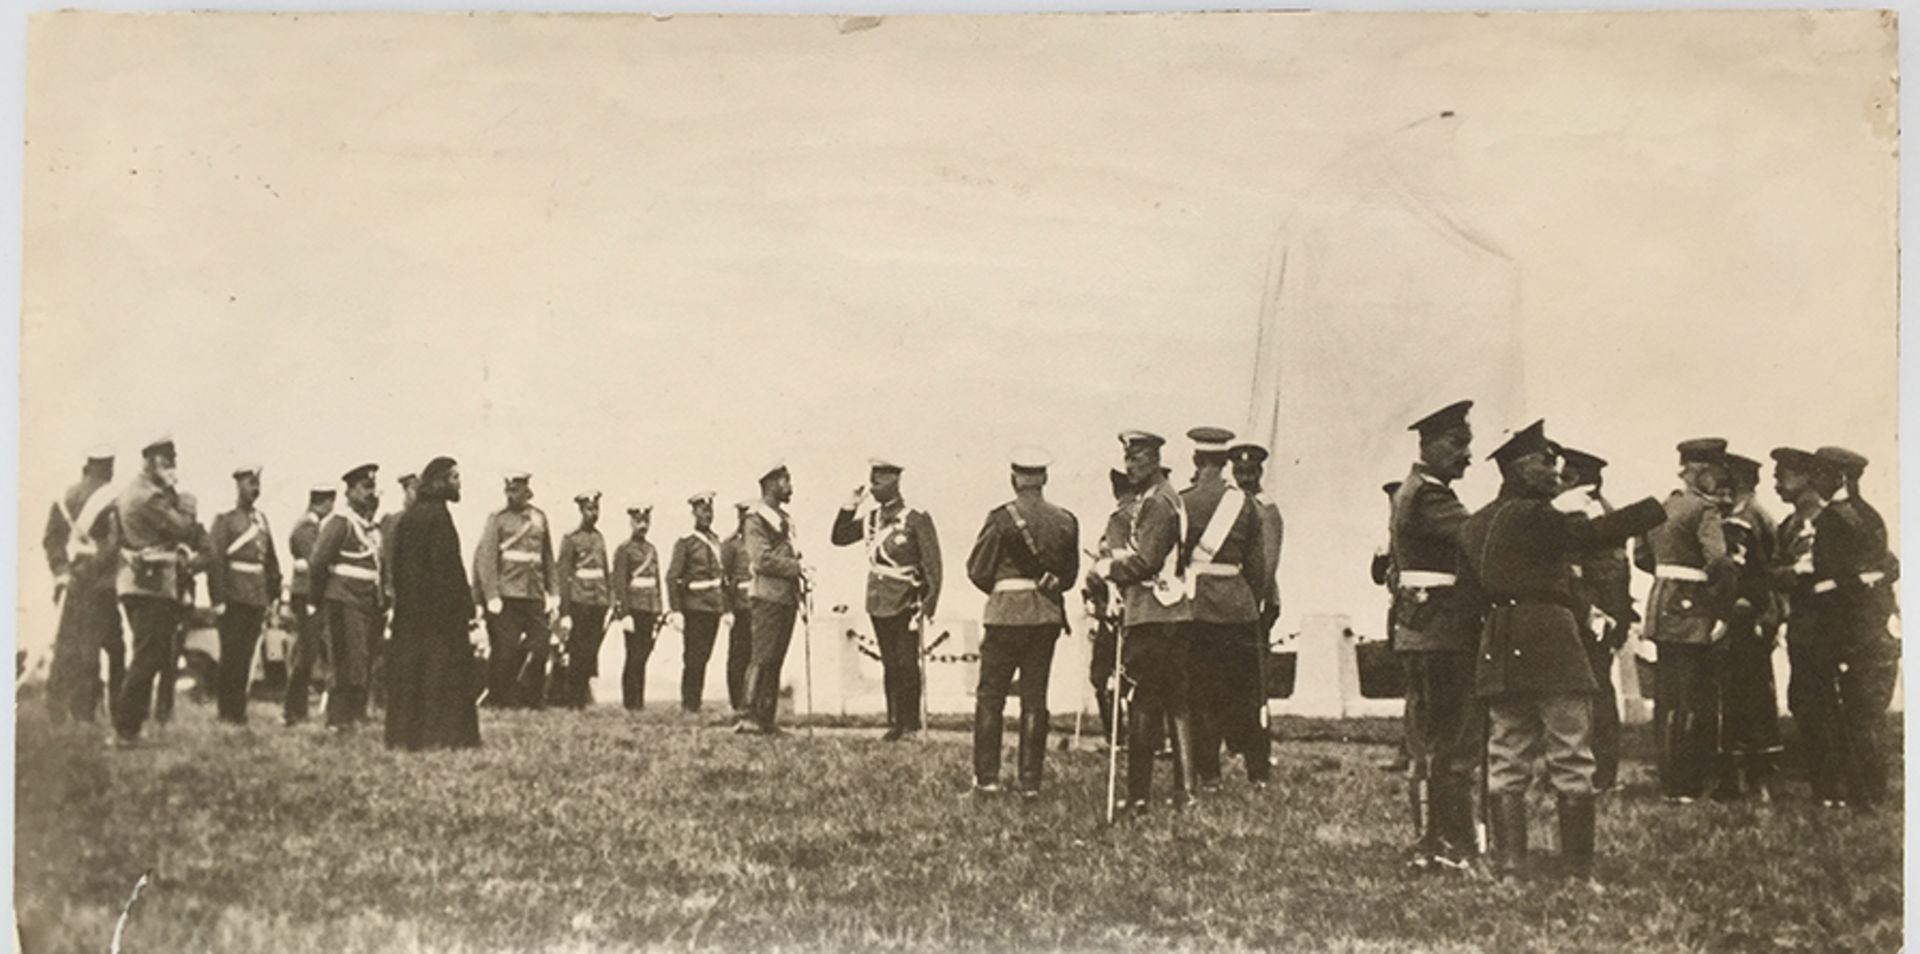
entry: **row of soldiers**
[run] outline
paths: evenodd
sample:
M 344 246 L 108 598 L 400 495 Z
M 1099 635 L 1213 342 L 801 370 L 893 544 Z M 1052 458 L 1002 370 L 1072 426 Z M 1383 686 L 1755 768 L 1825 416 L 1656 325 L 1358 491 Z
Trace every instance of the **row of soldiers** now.
M 1592 870 L 1596 794 L 1617 783 L 1620 726 L 1611 679 L 1613 660 L 1634 621 L 1657 650 L 1655 698 L 1661 789 L 1673 803 L 1766 791 L 1774 757 L 1780 750 L 1770 659 L 1784 623 L 1792 674 L 1789 695 L 1817 800 L 1868 807 L 1885 798 L 1885 769 L 1878 733 L 1895 677 L 1899 649 L 1888 628 L 1897 569 L 1881 518 L 1858 494 L 1866 458 L 1840 447 L 1774 449 L 1775 491 L 1794 512 L 1778 526 L 1756 499 L 1761 465 L 1713 437 L 1678 444 L 1681 486 L 1663 502 L 1650 498 L 1617 510 L 1602 492 L 1605 459 L 1549 440 L 1542 421 L 1520 430 L 1493 452 L 1504 481 L 1496 500 L 1471 514 L 1450 487 L 1471 463 L 1470 401 L 1460 401 L 1415 422 L 1420 457 L 1405 480 L 1390 484 L 1389 548 L 1374 573 L 1392 589 L 1391 638 L 1407 675 L 1408 798 L 1416 834 L 1409 863 L 1418 868 L 1467 869 L 1476 850 L 1471 778 L 1485 757 L 1488 789 L 1486 808 L 1496 872 L 1519 871 L 1527 859 L 1525 801 L 1533 758 L 1543 757 L 1557 802 L 1564 869 L 1582 877 Z M 1633 565 L 1654 577 L 1643 623 L 1630 595 L 1629 540 Z

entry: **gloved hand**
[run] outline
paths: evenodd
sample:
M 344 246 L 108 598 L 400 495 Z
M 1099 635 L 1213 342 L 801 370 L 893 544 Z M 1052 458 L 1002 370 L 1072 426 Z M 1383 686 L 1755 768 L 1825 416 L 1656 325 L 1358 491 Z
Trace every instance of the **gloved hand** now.
M 502 598 L 494 597 L 486 601 L 486 611 L 488 616 L 498 616 L 504 611 L 504 603 Z
M 864 484 L 855 488 L 849 496 L 847 500 L 843 505 L 842 509 L 848 511 L 856 511 L 864 500 L 867 494 L 867 488 Z
M 547 594 L 545 597 L 545 608 L 547 613 L 552 614 L 557 610 L 558 604 L 558 597 L 554 594 Z
M 224 603 L 215 603 L 212 607 L 212 612 L 215 617 L 223 617 L 228 606 Z
M 1728 631 L 1728 624 L 1723 620 L 1716 620 L 1711 630 L 1709 639 L 1711 644 L 1720 644 L 1725 638 Z
M 565 615 L 560 618 L 558 629 L 562 632 L 569 632 L 573 627 L 573 621 L 571 615 Z

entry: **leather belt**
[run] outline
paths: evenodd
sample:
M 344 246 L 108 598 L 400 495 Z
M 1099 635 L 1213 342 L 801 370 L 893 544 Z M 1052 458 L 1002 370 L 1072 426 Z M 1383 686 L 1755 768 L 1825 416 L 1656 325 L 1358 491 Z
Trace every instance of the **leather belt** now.
M 1455 574 L 1435 571 L 1413 570 L 1403 570 L 1398 575 L 1398 582 L 1401 589 L 1434 589 L 1454 586 L 1458 582 Z
M 993 593 L 1034 591 L 1038 588 L 1035 580 L 1020 578 L 1004 578 L 996 581 L 993 586 Z
M 515 550 L 502 551 L 501 558 L 509 562 L 532 563 L 540 562 L 541 554 L 527 551 Z
M 265 569 L 263 564 L 257 562 L 233 561 L 229 563 L 228 568 L 231 572 L 251 574 L 263 574 Z
M 338 564 L 333 567 L 333 573 L 337 576 L 371 582 L 377 582 L 379 578 L 377 571 L 371 568 L 350 564 Z
M 1682 581 L 1703 583 L 1708 582 L 1708 575 L 1703 569 L 1689 566 L 1668 564 L 1661 564 L 1656 567 L 1655 574 L 1656 578 Z
M 578 568 L 574 574 L 574 578 L 582 580 L 603 580 L 606 575 L 606 571 L 602 568 Z
M 704 591 L 716 589 L 722 585 L 722 581 L 718 579 L 702 580 L 692 581 L 687 584 L 687 588 L 691 591 Z
M 1229 564 L 1208 562 L 1195 564 L 1190 569 L 1197 576 L 1207 576 L 1228 577 L 1240 575 L 1241 567 L 1236 564 Z

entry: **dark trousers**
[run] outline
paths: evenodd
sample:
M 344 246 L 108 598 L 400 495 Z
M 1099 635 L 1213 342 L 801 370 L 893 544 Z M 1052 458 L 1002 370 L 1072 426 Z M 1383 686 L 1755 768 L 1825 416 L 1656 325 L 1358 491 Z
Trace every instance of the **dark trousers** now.
M 303 721 L 308 716 L 313 669 L 324 651 L 325 635 L 322 616 L 314 611 L 306 596 L 297 594 L 292 597 L 292 608 L 295 630 L 293 643 L 289 651 L 287 680 L 283 708 L 285 722 L 290 725 Z
M 366 717 L 374 645 L 379 636 L 382 624 L 381 614 L 370 608 L 360 607 L 337 600 L 327 600 L 323 607 L 324 620 L 331 671 L 326 717 L 330 727 L 347 727 L 363 721 Z
M 605 636 L 609 607 L 576 604 L 569 607 L 570 626 L 566 641 L 566 661 L 564 669 L 556 669 L 557 693 L 553 699 L 556 704 L 574 708 L 584 708 L 592 703 L 590 681 L 598 672 L 598 658 Z
M 1424 805 L 1424 835 L 1430 846 L 1441 840 L 1456 849 L 1469 849 L 1475 844 L 1472 803 L 1473 775 L 1485 744 L 1485 722 L 1481 704 L 1473 696 L 1475 662 L 1473 652 L 1405 652 L 1413 699 L 1418 699 L 1418 711 L 1412 722 L 1419 734 L 1409 738 L 1409 785 Z
M 1841 716 L 1845 730 L 1848 799 L 1856 805 L 1869 806 L 1882 802 L 1887 795 L 1885 743 L 1883 739 L 1884 716 L 1890 704 L 1897 675 L 1898 655 L 1888 659 L 1875 652 L 1872 658 L 1853 657 L 1846 662 L 1838 681 Z
M 1123 653 L 1124 673 L 1133 693 L 1128 716 L 1127 788 L 1130 800 L 1145 801 L 1150 797 L 1155 755 L 1169 717 L 1185 721 L 1189 704 L 1188 646 L 1178 622 L 1129 624 L 1125 635 Z M 1191 753 L 1176 753 L 1176 758 L 1191 759 Z
M 1020 757 L 1018 767 L 1020 788 L 1037 791 L 1041 782 L 1048 725 L 1047 698 L 1053 654 L 1061 628 L 1055 624 L 1027 626 L 986 626 L 980 650 L 980 665 L 974 726 L 973 757 L 976 782 L 982 784 L 997 783 L 1001 765 L 1005 703 L 1017 676 L 1021 710 Z
M 748 710 L 747 677 L 751 666 L 752 652 L 752 615 L 749 607 L 743 606 L 733 610 L 728 636 L 726 658 L 726 679 L 729 703 L 734 713 L 743 714 Z
M 1596 790 L 1607 790 L 1614 787 L 1618 779 L 1621 726 L 1617 695 L 1613 679 L 1614 651 L 1610 644 L 1599 640 L 1588 640 L 1585 646 L 1591 673 L 1598 688 L 1592 699 L 1591 736 L 1595 767 L 1593 784 Z
M 1259 665 L 1264 662 L 1258 648 L 1257 623 L 1222 623 L 1195 621 L 1186 624 L 1190 657 L 1195 773 L 1201 782 L 1218 782 L 1221 776 L 1221 743 L 1244 755 L 1249 781 L 1264 782 L 1270 778 L 1270 740 L 1259 722 L 1259 708 L 1262 704 Z
M 1104 734 L 1111 738 L 1114 728 L 1114 694 L 1111 682 L 1117 659 L 1118 622 L 1097 622 L 1093 632 L 1089 676 L 1090 682 L 1095 691 L 1096 702 Z
M 129 595 L 120 599 L 133 635 L 133 652 L 114 717 L 116 730 L 123 739 L 137 738 L 150 712 L 157 680 L 161 678 L 171 658 L 176 658 L 175 644 L 185 609 L 177 600 L 147 596 Z
M 625 658 L 622 673 L 622 702 L 625 709 L 638 711 L 644 709 L 647 664 L 655 644 L 655 630 L 658 616 L 650 613 L 635 613 L 630 616 L 631 628 L 625 635 Z
M 1718 706 L 1716 680 L 1718 648 L 1705 644 L 1662 643 L 1657 647 L 1655 718 L 1659 748 L 1659 773 L 1663 796 L 1695 798 L 1703 795 L 1716 758 Z
M 708 664 L 714 647 L 720 622 L 720 614 L 687 610 L 683 615 L 683 668 L 680 691 L 682 708 L 689 712 L 698 712 L 702 705 Z
M 218 717 L 225 722 L 244 724 L 246 719 L 247 692 L 253 659 L 261 634 L 265 611 L 265 607 L 229 602 L 217 623 L 220 652 L 216 681 Z
M 781 672 L 792 637 L 798 610 L 797 605 L 778 603 L 756 598 L 751 601 L 753 643 L 752 660 L 747 683 L 747 693 L 750 718 L 763 729 L 775 728 Z
M 1771 632 L 1763 632 L 1757 620 L 1750 615 L 1738 615 L 1731 619 L 1724 649 L 1716 656 L 1719 714 L 1716 721 L 1719 728 L 1718 748 L 1721 758 L 1719 783 L 1727 794 L 1737 794 L 1741 779 L 1753 784 L 1763 783 L 1771 774 L 1774 757 L 1781 750 L 1775 683 L 1772 662 L 1774 644 Z
M 1793 634 L 1788 643 L 1790 670 L 1788 700 L 1814 799 L 1825 800 L 1843 798 L 1846 784 L 1844 725 L 1841 720 L 1837 662 L 1827 646 L 1824 631 L 1814 631 L 1815 620 L 1797 619 L 1790 624 Z
M 153 720 L 161 726 L 169 725 L 174 709 L 175 695 L 181 669 L 181 658 L 185 648 L 186 629 L 190 620 L 191 607 L 182 603 L 177 615 L 170 648 L 165 654 L 154 690 Z M 207 685 L 212 680 L 204 680 L 196 685 Z
M 922 687 L 920 664 L 921 645 L 920 634 L 914 625 L 915 613 L 909 611 L 897 615 L 871 617 L 883 668 L 883 680 L 889 726 L 904 730 L 917 730 L 921 728 L 920 707 Z
M 117 600 L 113 590 L 89 587 L 81 590 L 70 589 L 63 599 L 47 690 L 47 702 L 51 719 L 58 724 L 70 716 L 80 722 L 93 722 L 102 696 L 98 669 L 101 654 L 105 652 L 109 665 L 107 692 L 109 710 L 113 709 L 124 681 L 125 655 Z
M 504 598 L 500 613 L 486 618 L 490 647 L 489 685 L 487 703 L 489 707 L 544 708 L 547 670 L 551 634 L 542 602 L 534 599 Z

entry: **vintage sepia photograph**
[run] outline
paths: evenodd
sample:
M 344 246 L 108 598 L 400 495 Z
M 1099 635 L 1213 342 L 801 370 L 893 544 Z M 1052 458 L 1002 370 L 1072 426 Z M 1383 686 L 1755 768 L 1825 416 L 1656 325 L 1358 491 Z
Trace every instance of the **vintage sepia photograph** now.
M 1905 792 L 1900 610 L 1898 22 L 1893 11 L 1279 12 L 835 15 L 36 12 L 25 25 L 12 940 L 24 952 L 1893 951 L 1903 948 Z

